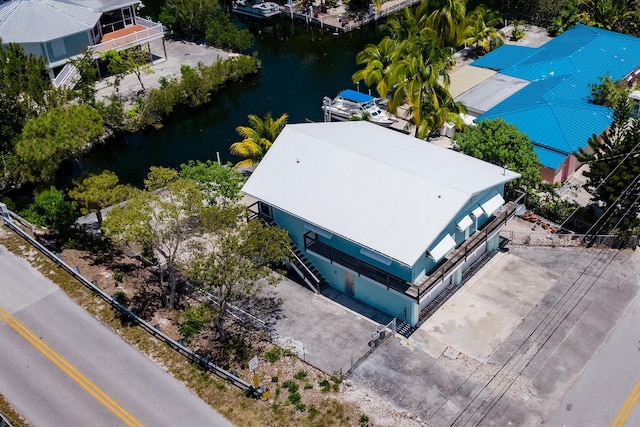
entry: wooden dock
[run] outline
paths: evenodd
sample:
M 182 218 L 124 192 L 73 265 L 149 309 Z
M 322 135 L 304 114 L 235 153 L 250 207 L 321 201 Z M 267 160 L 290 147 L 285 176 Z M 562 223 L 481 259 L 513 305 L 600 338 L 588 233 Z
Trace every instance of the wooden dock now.
M 366 12 L 354 13 L 349 11 L 343 6 L 327 9 L 326 12 L 322 12 L 319 7 L 314 7 L 304 8 L 300 6 L 292 5 L 285 5 L 282 16 L 295 20 L 305 22 L 337 35 L 353 31 L 378 20 L 385 18 L 394 13 L 419 3 L 422 0 L 392 0 L 384 3 L 380 11 L 378 11 L 373 8 L 367 13 Z

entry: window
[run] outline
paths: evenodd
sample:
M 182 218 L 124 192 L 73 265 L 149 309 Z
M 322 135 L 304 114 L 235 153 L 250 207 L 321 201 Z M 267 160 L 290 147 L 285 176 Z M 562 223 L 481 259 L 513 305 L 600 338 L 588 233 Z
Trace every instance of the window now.
M 66 55 L 66 51 L 63 39 L 57 39 L 52 41 L 51 42 L 51 46 L 53 54 L 54 57 L 57 58 L 61 57 L 65 55 Z
M 272 210 L 271 206 L 265 203 L 261 202 L 260 201 L 258 205 L 259 207 L 259 214 L 263 216 L 272 219 L 273 217 Z

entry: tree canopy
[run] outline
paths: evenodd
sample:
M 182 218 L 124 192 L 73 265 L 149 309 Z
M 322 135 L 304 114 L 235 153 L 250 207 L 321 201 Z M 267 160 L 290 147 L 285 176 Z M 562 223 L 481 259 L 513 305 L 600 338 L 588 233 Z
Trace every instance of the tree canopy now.
M 104 171 L 98 174 L 91 174 L 75 182 L 74 188 L 69 191 L 69 197 L 76 201 L 79 205 L 83 214 L 95 213 L 100 228 L 102 224 L 102 210 L 117 203 L 124 201 L 133 191 L 132 187 L 124 185 L 118 183 L 119 179 L 115 173 L 110 171 Z
M 267 113 L 263 119 L 251 113 L 248 117 L 249 121 L 249 126 L 237 126 L 236 131 L 244 140 L 232 144 L 230 147 L 230 152 L 245 159 L 237 163 L 235 167 L 242 168 L 251 168 L 256 166 L 264 156 L 285 126 L 288 118 L 287 114 L 282 115 L 276 119 L 272 117 L 271 113 Z
M 486 52 L 502 44 L 502 34 L 492 26 L 502 22 L 499 14 L 483 6 L 477 8 L 467 16 L 466 2 L 462 0 L 444 0 L 430 13 L 430 2 L 423 2 L 414 10 L 408 8 L 390 18 L 385 27 L 389 34 L 377 44 L 368 44 L 356 57 L 356 62 L 363 67 L 351 76 L 354 83 L 362 80 L 368 86 L 375 86 L 381 97 L 389 97 L 388 109 L 391 113 L 398 114 L 401 106 L 407 106 L 405 118 L 416 128 L 416 137 L 424 139 L 438 132 L 445 123 L 454 123 L 459 130 L 465 126 L 460 114 L 466 111 L 463 105 L 455 102 L 449 91 L 449 73 L 456 62 L 453 58 L 454 48 L 465 42 L 475 44 L 478 52 Z
M 191 160 L 185 164 L 181 164 L 179 175 L 183 178 L 193 180 L 204 194 L 207 200 L 210 205 L 221 204 L 238 201 L 242 197 L 240 192 L 242 185 L 245 181 L 245 177 L 229 163 L 224 165 L 218 163 L 211 160 L 204 162 Z
M 189 40 L 195 40 L 204 36 L 208 43 L 219 48 L 235 50 L 245 50 L 253 44 L 253 35 L 246 29 L 238 29 L 230 20 L 229 15 L 224 12 L 217 0 L 168 0 L 161 10 L 159 20 L 176 36 Z
M 77 208 L 75 203 L 67 199 L 63 191 L 57 189 L 53 186 L 50 187 L 36 194 L 33 202 L 29 205 L 27 209 L 21 212 L 23 217 L 36 225 L 50 228 L 57 231 L 63 235 L 67 235 L 75 222 L 77 217 Z
M 32 182 L 43 181 L 52 179 L 59 166 L 64 160 L 75 157 L 88 148 L 90 143 L 105 132 L 102 119 L 98 112 L 90 106 L 82 104 L 73 104 L 63 107 L 55 108 L 34 118 L 30 119 L 26 122 L 16 147 L 16 152 L 22 164 L 21 173 L 23 180 Z
M 258 220 L 243 220 L 239 215 L 234 222 L 225 227 L 218 226 L 211 230 L 212 243 L 205 245 L 195 245 L 193 254 L 185 264 L 185 270 L 188 277 L 198 286 L 215 297 L 215 301 L 211 303 L 215 325 L 223 342 L 225 338 L 223 321 L 227 311 L 227 303 L 256 296 L 264 284 L 275 286 L 281 278 L 273 272 L 272 267 L 282 265 L 290 252 L 289 242 L 287 232 L 276 227 L 271 227 Z M 220 210 L 232 209 L 232 213 L 237 212 L 232 205 L 214 208 Z
M 453 138 L 454 148 L 456 150 L 499 166 L 504 167 L 521 174 L 521 178 L 507 185 L 512 189 L 523 186 L 528 190 L 534 189 L 542 182 L 539 170 L 539 162 L 533 148 L 533 144 L 526 134 L 522 133 L 514 126 L 500 119 L 482 121 L 475 126 L 469 126 L 462 132 L 456 133 Z
M 593 233 L 614 231 L 625 241 L 633 232 L 637 233 L 640 222 L 638 216 L 640 212 L 640 162 L 638 161 L 640 153 L 640 119 L 636 117 L 630 120 L 631 109 L 627 95 L 623 95 L 619 99 L 614 115 L 614 119 L 611 126 L 601 137 L 594 135 L 588 141 L 588 150 L 580 150 L 577 156 L 578 160 L 588 164 L 590 168 L 583 174 L 589 179 L 584 188 L 591 193 L 593 201 L 599 204 L 603 210 L 603 215 L 599 218 Z
M 160 258 L 161 279 L 166 272 L 169 282 L 169 298 L 168 307 L 173 310 L 176 296 L 177 266 L 179 250 L 198 225 L 198 215 L 203 206 L 203 195 L 194 181 L 180 178 L 175 170 L 167 168 L 152 167 L 145 183 L 146 190 L 138 192 L 124 204 L 113 208 L 103 222 L 103 232 L 122 248 L 135 244 L 144 252 L 149 252 Z

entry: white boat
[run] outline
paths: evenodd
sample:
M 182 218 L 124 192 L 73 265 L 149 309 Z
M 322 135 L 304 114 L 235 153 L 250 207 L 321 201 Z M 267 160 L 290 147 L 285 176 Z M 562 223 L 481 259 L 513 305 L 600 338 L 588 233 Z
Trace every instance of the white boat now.
M 262 0 L 237 0 L 232 3 L 232 10 L 234 13 L 260 19 L 268 19 L 280 15 L 282 11 L 282 7 L 276 3 Z
M 389 126 L 397 121 L 397 118 L 381 107 L 382 103 L 380 99 L 363 93 L 352 90 L 343 90 L 333 99 L 324 96 L 322 109 L 324 110 L 325 121 L 337 120 L 341 121 L 350 120 L 365 119 L 373 123 L 385 126 Z

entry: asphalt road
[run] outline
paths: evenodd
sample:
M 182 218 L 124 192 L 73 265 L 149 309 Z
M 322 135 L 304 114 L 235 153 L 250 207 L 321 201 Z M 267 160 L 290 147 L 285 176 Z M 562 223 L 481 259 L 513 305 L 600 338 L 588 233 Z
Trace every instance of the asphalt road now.
M 55 285 L 21 259 L 16 257 L 0 245 L 0 392 L 33 426 L 225 426 L 232 426 L 230 422 L 206 404 L 182 384 L 140 353 L 73 302 Z

